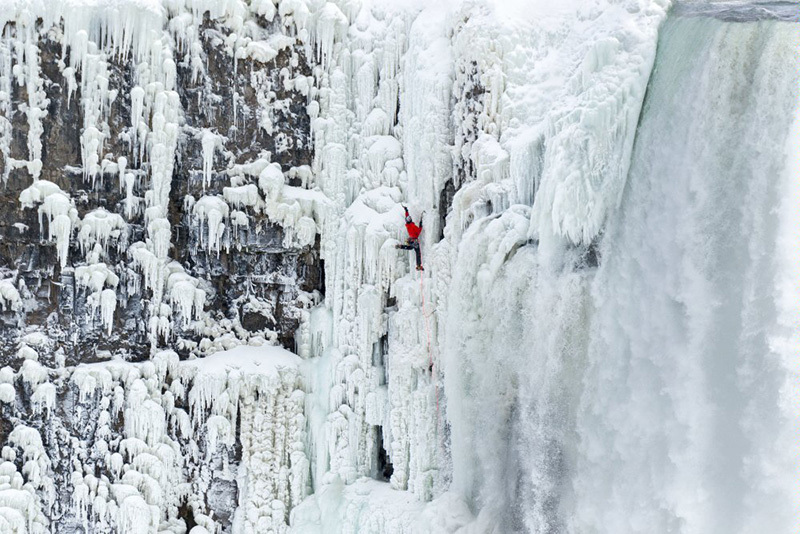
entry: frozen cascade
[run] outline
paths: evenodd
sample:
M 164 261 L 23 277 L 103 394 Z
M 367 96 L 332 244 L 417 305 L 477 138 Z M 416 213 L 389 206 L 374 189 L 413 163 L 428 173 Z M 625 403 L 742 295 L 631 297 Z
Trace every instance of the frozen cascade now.
M 489 0 L 425 3 L 339 0 L 122 0 L 118 2 L 20 0 L 1 15 L 0 64 L 0 153 L 16 224 L 0 224 L 2 243 L 38 251 L 0 269 L 0 355 L 12 351 L 0 368 L 0 414 L 15 430 L 0 437 L 0 531 L 35 533 L 458 533 L 786 533 L 800 521 L 791 500 L 799 491 L 793 445 L 799 439 L 795 357 L 800 349 L 800 219 L 797 25 L 768 18 L 769 7 L 669 5 L 667 0 L 520 2 Z M 414 272 L 413 255 L 394 248 L 405 236 L 401 204 L 423 223 L 423 273 Z M 62 316 L 76 323 L 54 333 L 46 328 Z M 76 131 L 72 145 L 52 141 L 61 131 Z M 63 130 L 53 116 L 75 117 L 75 129 Z
M 298 525 L 323 514 L 319 526 L 340 521 L 324 512 L 354 505 L 375 520 L 369 528 L 378 533 L 414 529 L 385 521 L 382 500 L 358 502 L 326 485 L 375 475 L 380 440 L 393 468 L 389 484 L 428 502 L 435 517 L 449 487 L 481 512 L 476 528 L 481 532 L 508 516 L 503 504 L 515 491 L 504 482 L 514 471 L 496 468 L 506 435 L 498 413 L 521 418 L 502 405 L 516 394 L 516 367 L 494 361 L 497 348 L 526 328 L 504 315 L 520 281 L 511 280 L 508 294 L 503 287 L 505 262 L 533 238 L 549 246 L 548 272 L 558 272 L 556 257 L 574 241 L 591 240 L 615 205 L 627 171 L 624 162 L 633 144 L 635 125 L 655 52 L 656 29 L 666 13 L 660 3 L 643 3 L 635 15 L 640 28 L 626 27 L 620 7 L 610 3 L 594 14 L 579 12 L 579 23 L 565 32 L 554 29 L 568 20 L 549 25 L 523 17 L 519 25 L 502 22 L 490 11 L 436 5 L 418 14 L 376 12 L 381 24 L 362 11 L 352 31 L 356 39 L 345 39 L 324 64 L 330 75 L 324 80 L 318 105 L 310 107 L 315 137 L 317 184 L 339 206 L 347 206 L 342 219 L 321 232 L 326 263 L 326 307 L 330 314 L 316 314 L 330 330 L 329 345 L 315 347 L 314 339 L 300 341 L 313 354 L 322 353 L 308 383 L 323 385 L 309 393 L 309 412 L 328 412 L 328 417 L 310 429 L 312 465 L 316 465 L 314 487 L 319 494 L 294 512 Z M 424 211 L 423 258 L 431 274 L 422 279 L 408 274 L 407 257 L 393 252 L 394 239 L 402 238 L 397 202 L 408 202 L 417 216 Z M 571 306 L 581 303 L 585 274 L 563 283 L 567 298 L 554 292 L 549 303 L 559 303 L 568 322 L 561 329 L 543 328 L 539 334 L 557 348 L 559 334 L 581 319 Z M 587 191 L 588 217 L 574 213 L 559 199 L 573 199 L 575 191 Z M 473 519 L 468 510 L 441 524 L 451 532 Z M 451 94 L 459 90 L 465 100 L 478 98 L 473 107 L 452 109 Z M 529 183 L 540 179 L 549 193 L 531 210 L 535 187 Z M 488 400 L 471 394 L 469 380 L 485 380 Z M 518 272 L 529 272 L 539 259 L 526 249 Z M 539 49 L 545 41 L 560 57 L 547 63 L 536 61 L 550 49 Z M 596 177 L 582 181 L 581 162 L 597 167 Z M 370 28 L 370 46 L 381 55 L 363 50 L 364 27 Z M 474 359 L 485 376 L 473 376 L 465 362 Z M 481 428 L 480 446 L 467 439 L 471 428 Z M 507 326 L 506 336 L 491 337 L 492 326 Z M 347 138 L 354 117 L 365 124 Z M 568 66 L 584 60 L 586 68 L 576 74 Z M 565 220 L 550 222 L 552 211 L 562 210 Z M 321 436 L 328 440 L 327 451 L 315 444 Z M 465 168 L 464 176 L 453 179 L 453 169 Z M 542 137 L 548 137 L 549 152 L 542 153 Z M 574 161 L 565 173 L 558 161 Z M 472 452 L 482 452 L 486 465 L 477 461 Z M 532 163 L 544 159 L 546 165 L 538 171 Z M 346 520 L 340 530 L 358 527 Z M 480 493 L 496 495 L 489 504 Z M 542 95 L 542 102 L 522 95 Z M 579 134 L 587 142 L 572 144 Z M 555 18 L 576 15 L 566 10 Z M 514 52 L 521 42 L 526 53 Z M 478 293 L 487 301 L 476 304 Z M 446 238 L 436 244 L 439 231 Z

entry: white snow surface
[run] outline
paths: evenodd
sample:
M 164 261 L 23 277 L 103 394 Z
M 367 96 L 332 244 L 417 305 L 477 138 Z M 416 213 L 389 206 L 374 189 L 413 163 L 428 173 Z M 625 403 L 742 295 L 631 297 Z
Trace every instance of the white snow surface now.
M 192 369 L 196 370 L 195 379 L 199 376 L 215 376 L 233 373 L 241 374 L 248 378 L 252 375 L 262 375 L 266 377 L 279 378 L 281 369 L 297 368 L 301 360 L 298 356 L 279 347 L 265 346 L 253 346 L 241 345 L 231 349 L 218 352 L 204 358 L 191 360 L 181 363 L 185 373 Z

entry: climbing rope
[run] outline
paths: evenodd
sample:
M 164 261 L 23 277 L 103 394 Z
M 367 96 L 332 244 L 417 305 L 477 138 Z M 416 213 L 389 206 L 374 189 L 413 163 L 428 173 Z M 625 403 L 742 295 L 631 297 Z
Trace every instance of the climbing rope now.
M 419 271 L 420 275 L 419 279 L 420 281 L 420 290 L 422 310 L 423 315 L 425 319 L 424 320 L 427 338 L 427 348 L 429 356 L 429 365 L 432 370 L 433 363 L 431 345 L 430 328 L 429 330 L 428 316 L 425 310 L 425 300 L 422 271 Z
M 427 339 L 427 348 L 429 356 L 429 369 L 431 373 L 431 377 L 433 380 L 433 358 L 431 346 L 431 340 L 430 329 L 428 320 L 429 316 L 425 310 L 425 298 L 423 282 L 423 274 L 421 270 L 419 273 L 421 303 L 424 320 Z M 436 415 L 436 421 L 435 428 L 436 440 L 438 443 L 438 432 L 440 412 L 438 385 L 438 381 L 435 381 Z

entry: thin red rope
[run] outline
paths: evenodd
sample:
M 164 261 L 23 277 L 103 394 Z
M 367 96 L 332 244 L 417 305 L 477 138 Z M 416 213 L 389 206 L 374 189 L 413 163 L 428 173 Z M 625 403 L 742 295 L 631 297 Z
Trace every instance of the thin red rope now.
M 427 348 L 429 355 L 429 368 L 431 372 L 431 376 L 433 379 L 433 360 L 431 346 L 431 339 L 430 330 L 428 322 L 428 316 L 425 311 L 425 300 L 422 271 L 420 271 L 420 290 L 422 309 L 422 313 L 424 318 L 427 340 Z M 435 430 L 438 437 L 439 416 L 440 410 L 438 388 L 438 380 L 435 384 L 436 410 L 436 428 Z

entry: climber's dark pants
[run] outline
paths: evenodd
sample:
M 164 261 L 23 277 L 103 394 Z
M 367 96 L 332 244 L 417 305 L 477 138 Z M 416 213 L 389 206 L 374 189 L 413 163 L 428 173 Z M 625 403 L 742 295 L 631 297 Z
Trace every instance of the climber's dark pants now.
M 421 254 L 419 242 L 417 239 L 408 239 L 405 245 L 398 245 L 398 248 L 406 250 L 414 250 L 415 254 L 416 262 L 417 267 L 421 267 Z

